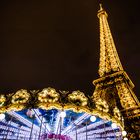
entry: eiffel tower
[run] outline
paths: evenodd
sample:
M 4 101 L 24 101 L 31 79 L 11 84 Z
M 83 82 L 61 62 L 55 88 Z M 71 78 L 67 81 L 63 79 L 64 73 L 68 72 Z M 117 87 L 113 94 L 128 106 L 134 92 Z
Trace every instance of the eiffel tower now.
M 99 10 L 97 15 L 99 19 L 100 29 L 100 52 L 99 69 L 98 74 L 99 72 L 99 77 L 98 79 L 93 81 L 93 83 L 95 86 L 95 90 L 93 94 L 94 100 L 96 107 L 102 111 L 107 111 L 113 116 L 113 112 L 117 109 L 119 109 L 123 117 L 122 116 L 122 121 L 124 121 L 124 127 L 128 134 L 128 138 L 138 140 L 140 137 L 140 103 L 135 94 L 133 91 L 134 85 L 127 74 L 124 70 L 121 63 L 114 43 L 107 19 L 108 15 L 104 9 L 103 9 L 101 3 L 100 6 L 100 10 Z M 107 107 L 109 107 L 108 111 L 107 108 Z

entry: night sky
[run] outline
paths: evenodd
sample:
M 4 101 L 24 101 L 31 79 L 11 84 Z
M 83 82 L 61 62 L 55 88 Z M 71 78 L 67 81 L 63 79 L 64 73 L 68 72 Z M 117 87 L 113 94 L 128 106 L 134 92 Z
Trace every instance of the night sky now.
M 5 93 L 15 91 L 22 88 L 33 89 L 41 89 L 45 87 L 53 87 L 58 90 L 67 90 L 71 91 L 76 90 L 80 90 L 88 94 L 92 94 L 94 90 L 94 86 L 92 85 L 92 81 L 98 78 L 99 48 L 99 24 L 97 16 L 97 12 L 99 8 L 99 3 L 102 2 L 103 6 L 106 10 L 109 16 L 108 19 L 109 23 L 122 64 L 127 73 L 136 86 L 134 90 L 140 98 L 140 79 L 139 81 L 140 73 L 140 25 L 139 6 L 138 1 L 114 0 L 104 0 L 100 1 L 94 0 L 24 0 L 1 0 L 0 3 L 0 92 Z

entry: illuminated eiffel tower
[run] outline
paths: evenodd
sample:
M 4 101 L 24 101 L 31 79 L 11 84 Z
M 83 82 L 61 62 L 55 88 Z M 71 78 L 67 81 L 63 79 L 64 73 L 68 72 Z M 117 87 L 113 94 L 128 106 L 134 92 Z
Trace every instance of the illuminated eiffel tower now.
M 116 50 L 112 35 L 108 24 L 107 18 L 108 16 L 106 12 L 102 7 L 102 5 L 100 5 L 100 10 L 98 11 L 98 15 L 100 26 L 100 56 L 99 69 L 98 74 L 99 72 L 99 79 L 93 81 L 93 83 L 96 87 L 93 95 L 94 96 L 94 100 L 97 108 L 105 112 L 105 111 L 109 111 L 109 113 L 113 115 L 114 111 L 118 109 L 119 109 L 123 117 L 125 130 L 127 131 L 129 140 L 130 139 L 134 139 L 136 140 L 140 138 L 140 104 L 138 100 L 133 91 L 134 85 L 126 73 L 123 68 Z M 117 106 L 118 108 L 114 107 Z

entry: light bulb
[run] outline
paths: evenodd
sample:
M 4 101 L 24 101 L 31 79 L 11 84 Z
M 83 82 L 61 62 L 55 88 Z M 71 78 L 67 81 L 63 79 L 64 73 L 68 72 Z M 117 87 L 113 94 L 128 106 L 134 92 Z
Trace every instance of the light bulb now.
M 118 132 L 116 132 L 116 136 L 118 137 L 123 133 Z
M 95 122 L 96 120 L 96 116 L 91 116 L 90 119 L 91 122 Z
M 111 126 L 113 129 L 117 128 L 117 124 L 116 123 L 112 123 Z
M 66 118 L 66 114 L 63 110 L 60 114 L 60 117 L 64 118 L 65 116 Z
M 5 119 L 5 114 L 0 114 L 0 120 L 1 120 Z
M 126 136 L 127 134 L 127 132 L 126 131 L 122 131 L 122 136 Z
M 122 140 L 128 140 L 128 138 L 126 137 Z

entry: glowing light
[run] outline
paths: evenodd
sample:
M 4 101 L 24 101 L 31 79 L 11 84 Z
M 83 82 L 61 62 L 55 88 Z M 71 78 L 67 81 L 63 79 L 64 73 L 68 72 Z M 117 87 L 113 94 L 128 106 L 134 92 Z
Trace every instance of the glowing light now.
M 122 136 L 126 136 L 127 134 L 127 132 L 126 131 L 122 131 Z
M 126 137 L 122 140 L 128 140 L 128 138 Z
M 95 117 L 97 116 L 91 116 L 90 119 L 91 122 L 95 122 L 97 118 Z
M 32 109 L 28 109 L 26 113 L 28 117 L 33 118 L 33 117 L 35 114 Z
M 112 123 L 111 126 L 113 129 L 117 128 L 117 124 L 116 123 Z
M 63 110 L 60 114 L 61 119 L 62 118 L 66 117 L 66 114 Z
M 1 120 L 5 119 L 5 114 L 0 114 L 0 120 Z
M 116 136 L 120 137 L 119 136 L 123 133 L 119 132 L 116 132 Z

